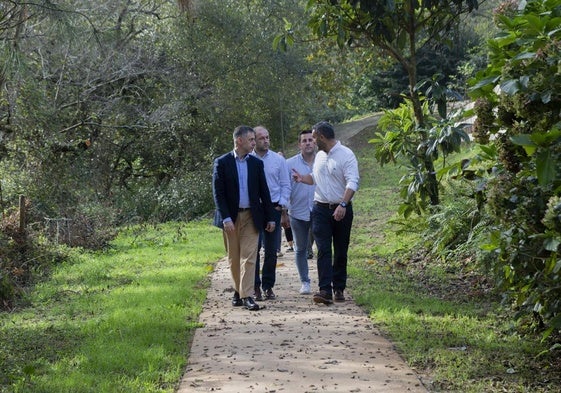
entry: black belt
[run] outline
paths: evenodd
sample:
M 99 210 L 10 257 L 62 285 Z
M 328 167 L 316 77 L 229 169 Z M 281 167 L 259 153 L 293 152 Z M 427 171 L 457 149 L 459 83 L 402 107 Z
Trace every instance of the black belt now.
M 340 203 L 333 203 L 333 204 L 314 201 L 314 204 L 321 207 L 327 208 L 331 210 L 335 210 Z M 347 202 L 347 206 L 349 206 L 351 205 L 350 201 L 348 204 Z
M 239 212 L 249 211 L 250 210 L 249 206 L 248 208 L 239 208 L 238 211 Z

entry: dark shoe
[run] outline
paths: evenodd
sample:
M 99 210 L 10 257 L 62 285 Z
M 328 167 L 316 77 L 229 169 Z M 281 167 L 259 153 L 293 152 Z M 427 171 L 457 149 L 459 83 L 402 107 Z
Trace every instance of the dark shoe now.
M 243 302 L 238 292 L 234 292 L 234 295 L 232 299 L 232 306 L 236 307 L 243 306 Z
M 272 289 L 266 289 L 265 292 L 265 299 L 270 300 L 274 300 L 276 297 Z
M 245 308 L 251 311 L 256 311 L 260 309 L 259 305 L 255 303 L 252 297 L 245 297 L 247 298 L 243 298 L 243 304 Z
M 313 295 L 313 299 L 314 303 L 322 303 L 327 305 L 333 303 L 332 296 L 331 294 L 324 290 L 320 290 L 320 291 L 316 293 Z
M 259 301 L 263 301 L 262 293 L 260 288 L 258 287 L 256 287 L 254 292 L 254 296 L 255 300 Z
M 342 290 L 335 290 L 334 293 L 334 301 L 337 302 L 345 302 L 346 299 L 345 298 Z

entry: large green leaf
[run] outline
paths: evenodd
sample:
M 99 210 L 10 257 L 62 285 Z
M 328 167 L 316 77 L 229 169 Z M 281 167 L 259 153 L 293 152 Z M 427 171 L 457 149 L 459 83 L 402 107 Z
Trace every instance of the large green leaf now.
M 514 35 L 512 34 L 508 34 L 496 39 L 496 43 L 498 46 L 503 48 L 508 46 L 515 42 L 517 39 L 518 38 Z
M 528 25 L 532 30 L 535 33 L 541 33 L 543 30 L 545 25 L 545 21 L 540 17 L 536 15 L 526 15 L 526 19 L 528 23 Z
M 552 91 L 547 91 L 541 94 L 541 99 L 542 103 L 546 104 L 550 102 L 552 97 Z
M 512 95 L 516 94 L 521 88 L 521 83 L 517 80 L 511 79 L 501 83 L 501 90 L 507 94 Z
M 525 150 L 526 154 L 530 156 L 534 154 L 538 146 L 536 144 L 532 139 L 532 136 L 528 134 L 522 134 L 515 136 L 511 137 L 511 141 L 516 145 L 522 146 Z
M 554 128 L 545 133 L 541 132 L 533 133 L 530 138 L 536 145 L 543 146 L 547 147 L 558 140 L 561 136 L 561 129 Z
M 489 85 L 494 85 L 499 80 L 500 76 L 498 75 L 493 75 L 481 80 L 470 89 L 475 90 L 483 87 Z
M 560 242 L 561 243 L 558 239 L 554 238 L 547 238 L 544 242 L 544 248 L 549 251 L 555 252 L 559 246 Z
M 515 56 L 513 59 L 514 60 L 532 59 L 535 58 L 536 54 L 537 53 L 531 52 L 524 52 Z
M 552 153 L 550 149 L 546 149 L 539 152 L 536 158 L 536 168 L 538 181 L 540 185 L 544 186 L 551 183 L 555 180 L 556 176 L 556 162 Z

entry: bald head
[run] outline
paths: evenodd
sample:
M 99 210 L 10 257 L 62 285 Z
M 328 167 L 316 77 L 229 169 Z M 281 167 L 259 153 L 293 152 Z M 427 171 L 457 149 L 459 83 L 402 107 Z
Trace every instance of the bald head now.
M 256 138 L 255 152 L 261 156 L 263 156 L 267 153 L 270 148 L 270 144 L 269 133 L 265 127 L 261 126 L 254 127 Z

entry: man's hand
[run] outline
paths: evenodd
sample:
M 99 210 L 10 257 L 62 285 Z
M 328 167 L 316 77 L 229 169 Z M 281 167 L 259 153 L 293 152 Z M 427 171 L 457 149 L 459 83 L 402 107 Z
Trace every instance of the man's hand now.
M 291 170 L 292 172 L 292 176 L 293 180 L 297 183 L 302 183 L 310 185 L 314 185 L 314 181 L 312 175 L 310 174 L 303 175 L 299 173 L 296 169 L 292 168 Z
M 272 232 L 274 231 L 276 226 L 275 223 L 276 222 L 268 222 L 265 229 L 268 232 Z
M 340 221 L 345 217 L 346 213 L 346 208 L 343 207 L 339 205 L 335 210 L 333 214 L 333 216 L 336 221 Z
M 235 226 L 233 222 L 234 221 L 228 221 L 223 224 L 224 231 L 228 232 L 232 232 L 235 231 Z
M 296 169 L 292 168 L 292 177 L 294 181 L 298 183 L 302 182 L 302 176 Z
M 290 219 L 285 209 L 282 213 L 281 218 L 281 226 L 286 229 L 286 228 L 290 228 Z

